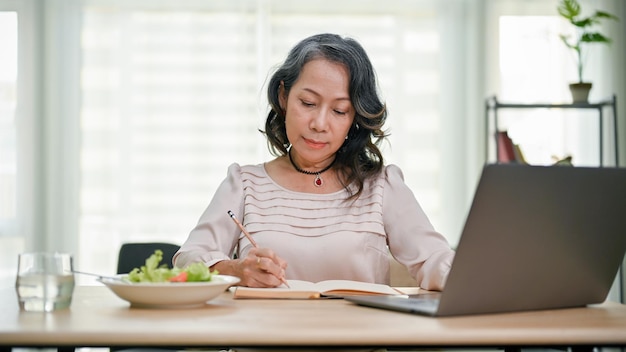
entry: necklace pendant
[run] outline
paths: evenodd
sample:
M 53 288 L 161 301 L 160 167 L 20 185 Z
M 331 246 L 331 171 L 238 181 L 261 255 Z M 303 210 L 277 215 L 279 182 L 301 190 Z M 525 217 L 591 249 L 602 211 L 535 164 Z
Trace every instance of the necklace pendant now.
M 321 187 L 323 185 L 323 181 L 318 172 L 314 180 L 314 185 L 317 187 Z

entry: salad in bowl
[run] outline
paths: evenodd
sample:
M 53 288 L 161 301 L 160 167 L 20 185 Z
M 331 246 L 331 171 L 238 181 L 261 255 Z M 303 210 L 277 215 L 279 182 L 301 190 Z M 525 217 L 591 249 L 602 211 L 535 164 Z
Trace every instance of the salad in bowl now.
M 145 262 L 143 266 L 134 269 L 127 274 L 121 274 L 113 278 L 104 277 L 98 280 L 105 285 L 118 297 L 130 303 L 131 307 L 146 308 L 177 308 L 196 307 L 204 305 L 209 301 L 217 297 L 231 286 L 236 284 L 241 280 L 233 276 L 221 275 L 216 271 L 212 271 L 203 263 L 195 263 L 183 268 L 169 268 L 164 264 L 160 265 L 163 254 L 161 250 L 156 250 Z

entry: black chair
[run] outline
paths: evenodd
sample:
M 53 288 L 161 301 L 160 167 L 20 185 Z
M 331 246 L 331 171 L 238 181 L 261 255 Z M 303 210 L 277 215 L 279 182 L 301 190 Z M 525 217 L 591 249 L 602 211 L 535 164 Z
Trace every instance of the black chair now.
M 139 268 L 144 265 L 147 258 L 148 258 L 158 249 L 163 252 L 163 259 L 159 265 L 167 264 L 168 268 L 173 268 L 172 259 L 175 253 L 179 250 L 180 246 L 172 243 L 156 242 L 147 242 L 145 243 L 126 243 L 121 246 L 118 257 L 117 272 L 119 274 L 127 274 L 135 268 Z

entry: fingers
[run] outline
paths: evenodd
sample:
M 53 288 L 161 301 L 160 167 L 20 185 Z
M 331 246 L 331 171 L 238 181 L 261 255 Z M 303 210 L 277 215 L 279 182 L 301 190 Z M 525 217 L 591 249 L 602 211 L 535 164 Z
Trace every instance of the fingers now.
M 287 264 L 283 259 L 279 257 L 271 250 L 264 248 L 253 248 L 242 261 L 244 269 L 244 285 L 256 287 L 273 287 L 280 286 L 283 282 L 285 275 L 285 271 Z
M 257 264 L 264 263 L 264 269 L 269 270 L 267 271 L 273 272 L 272 267 L 276 266 L 284 270 L 287 266 L 287 262 L 274 253 L 271 249 L 265 248 L 254 248 L 249 251 L 248 256 L 252 256 L 261 258 Z

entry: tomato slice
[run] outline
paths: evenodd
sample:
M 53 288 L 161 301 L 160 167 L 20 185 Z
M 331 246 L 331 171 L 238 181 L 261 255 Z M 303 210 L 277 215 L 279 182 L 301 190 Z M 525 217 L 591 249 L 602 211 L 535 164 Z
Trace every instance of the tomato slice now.
M 170 282 L 187 282 L 187 276 L 188 276 L 187 272 L 184 271 L 169 279 Z

